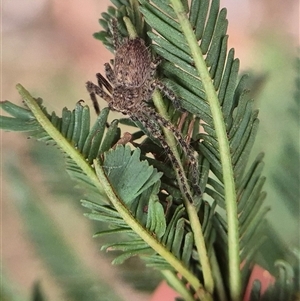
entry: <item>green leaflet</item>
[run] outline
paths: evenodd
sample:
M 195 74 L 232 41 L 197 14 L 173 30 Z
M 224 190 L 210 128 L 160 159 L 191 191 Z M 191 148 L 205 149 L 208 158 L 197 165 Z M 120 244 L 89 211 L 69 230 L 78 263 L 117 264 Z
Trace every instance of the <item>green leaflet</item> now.
M 159 239 L 165 234 L 166 228 L 166 222 L 164 209 L 162 205 L 159 201 L 159 199 L 156 194 L 152 193 L 150 197 L 148 205 L 147 220 L 146 228 L 150 231 L 154 233 L 157 237 Z M 157 191 L 158 194 L 159 189 L 158 185 L 156 185 L 157 189 L 153 188 L 153 192 Z

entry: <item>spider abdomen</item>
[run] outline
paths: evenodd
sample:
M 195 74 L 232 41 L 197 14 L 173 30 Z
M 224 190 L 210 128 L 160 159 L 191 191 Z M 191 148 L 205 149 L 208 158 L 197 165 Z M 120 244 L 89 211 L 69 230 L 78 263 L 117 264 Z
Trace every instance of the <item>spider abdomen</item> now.
M 114 67 L 114 71 L 116 83 L 118 85 L 135 88 L 141 87 L 148 78 L 149 78 L 150 72 L 149 73 L 151 62 L 151 55 L 144 42 L 141 38 L 136 38 L 134 39 L 129 39 L 125 42 L 117 49 L 115 57 Z

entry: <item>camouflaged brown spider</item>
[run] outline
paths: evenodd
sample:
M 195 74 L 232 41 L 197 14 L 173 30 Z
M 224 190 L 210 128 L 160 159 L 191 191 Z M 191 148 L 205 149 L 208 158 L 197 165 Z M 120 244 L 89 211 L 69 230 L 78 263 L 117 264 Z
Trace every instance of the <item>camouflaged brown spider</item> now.
M 113 42 L 116 51 L 113 68 L 109 63 L 105 63 L 105 71 L 108 81 L 100 73 L 96 74 L 98 85 L 88 81 L 86 85 L 96 112 L 100 113 L 99 105 L 96 96 L 97 95 L 106 101 L 111 110 L 117 111 L 127 115 L 135 122 L 140 122 L 149 132 L 153 137 L 158 139 L 161 145 L 168 155 L 174 167 L 178 172 L 184 191 L 188 191 L 184 179 L 185 176 L 179 165 L 175 156 L 166 142 L 161 130 L 157 125 L 164 127 L 171 131 L 186 155 L 191 166 L 194 190 L 198 194 L 202 194 L 198 185 L 198 166 L 197 161 L 194 155 L 194 151 L 186 142 L 176 127 L 171 123 L 160 115 L 151 107 L 146 103 L 150 100 L 155 89 L 159 90 L 171 100 L 175 108 L 179 109 L 180 105 L 175 94 L 158 79 L 154 77 L 161 58 L 155 58 L 153 60 L 150 52 L 141 38 L 126 38 L 122 41 L 120 41 L 117 25 L 117 21 L 113 19 L 112 24 Z

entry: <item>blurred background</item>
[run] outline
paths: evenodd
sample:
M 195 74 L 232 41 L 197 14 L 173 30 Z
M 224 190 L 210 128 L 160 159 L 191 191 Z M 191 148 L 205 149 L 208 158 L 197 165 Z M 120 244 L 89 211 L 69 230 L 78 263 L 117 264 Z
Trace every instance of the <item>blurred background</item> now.
M 113 257 L 101 252 L 99 239 L 92 239 L 92 235 L 99 229 L 99 224 L 93 224 L 82 215 L 84 211 L 79 204 L 79 194 L 63 168 L 63 157 L 56 149 L 34 141 L 28 141 L 25 135 L 1 132 L 1 252 L 3 283 L 2 300 L 29 300 L 37 280 L 49 300 L 99 300 L 94 296 L 106 296 L 104 300 L 146 300 L 160 278 L 152 273 L 147 279 L 148 270 L 143 270 L 147 284 L 140 278 L 134 279 L 133 266 L 140 271 L 144 266 L 137 261 L 126 264 L 121 268 L 109 265 Z M 235 48 L 236 57 L 241 58 L 241 71 L 250 72 L 262 79 L 259 93 L 255 94 L 256 107 L 260 110 L 260 129 L 253 155 L 261 151 L 266 152 L 264 173 L 268 179 L 264 189 L 269 193 L 265 204 L 273 206 L 268 219 L 284 244 L 289 246 L 292 252 L 296 253 L 299 246 L 299 153 L 299 103 L 295 101 L 297 68 L 296 58 L 299 45 L 299 2 L 295 0 L 242 0 L 221 0 L 221 6 L 227 7 L 229 23 L 229 46 Z M 98 22 L 102 12 L 106 10 L 111 1 L 97 0 L 66 0 L 62 1 L 56 0 L 2 0 L 1 85 L 1 100 L 9 100 L 21 105 L 21 100 L 14 86 L 19 82 L 34 95 L 42 97 L 49 111 L 60 112 L 63 107 L 73 108 L 79 99 L 90 102 L 85 86 L 86 80 L 95 80 L 95 73 L 103 71 L 103 64 L 112 58 L 112 54 L 98 41 L 92 37 L 92 33 L 102 30 Z M 62 297 L 67 290 L 66 299 Z M 133 288 L 130 282 L 136 283 Z M 81 296 L 83 290 L 86 296 Z

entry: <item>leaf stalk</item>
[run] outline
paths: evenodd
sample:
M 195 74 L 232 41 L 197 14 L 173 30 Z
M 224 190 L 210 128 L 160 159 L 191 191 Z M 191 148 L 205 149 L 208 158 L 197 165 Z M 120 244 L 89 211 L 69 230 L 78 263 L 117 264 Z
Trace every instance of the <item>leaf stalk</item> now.
M 218 97 L 216 92 L 207 67 L 196 38 L 181 1 L 179 0 L 170 0 L 170 1 L 177 16 L 183 33 L 190 48 L 191 54 L 193 58 L 207 96 L 207 100 L 210 106 L 219 147 L 220 156 L 222 167 L 227 217 L 228 231 L 228 243 L 229 265 L 229 280 L 230 292 L 232 301 L 236 301 L 240 300 L 241 288 L 240 258 L 239 253 L 239 234 L 237 208 L 235 185 L 232 165 L 229 144 L 227 137 L 225 125 Z

